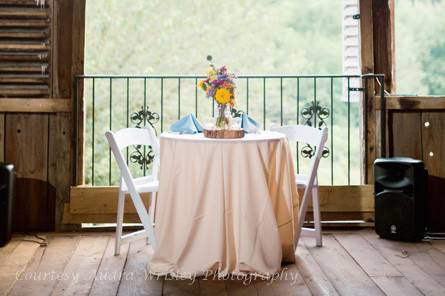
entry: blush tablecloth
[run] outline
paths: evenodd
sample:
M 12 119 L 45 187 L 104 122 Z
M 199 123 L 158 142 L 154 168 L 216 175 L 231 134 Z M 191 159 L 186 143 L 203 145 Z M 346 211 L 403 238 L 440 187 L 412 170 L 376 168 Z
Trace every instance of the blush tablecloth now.
M 258 134 L 247 134 L 243 139 L 209 139 L 200 134 L 190 135 L 167 133 L 161 135 L 161 151 L 160 186 L 157 201 L 155 223 L 155 232 L 158 243 L 148 268 L 151 274 L 163 275 L 167 274 L 186 277 L 196 276 L 212 272 L 225 273 L 252 273 L 269 275 L 279 271 L 283 262 L 293 263 L 295 259 L 294 251 L 295 231 L 298 220 L 298 211 L 299 201 L 295 181 L 293 162 L 287 140 L 282 133 L 265 132 Z

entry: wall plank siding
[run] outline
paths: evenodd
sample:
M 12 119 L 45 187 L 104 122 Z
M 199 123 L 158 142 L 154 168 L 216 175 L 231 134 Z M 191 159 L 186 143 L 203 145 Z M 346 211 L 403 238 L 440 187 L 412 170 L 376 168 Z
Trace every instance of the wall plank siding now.
M 391 112 L 389 115 L 388 127 L 389 125 L 389 155 L 387 156 L 394 157 L 394 156 L 411 157 L 417 159 L 422 159 L 422 149 L 421 145 L 422 141 L 421 128 L 421 114 L 418 112 Z M 407 145 L 407 143 L 418 143 L 418 145 Z
M 1 0 L 0 5 L 0 113 L 0 142 L 0 159 L 14 164 L 17 172 L 16 201 L 14 209 L 15 231 L 66 229 L 61 227 L 62 223 L 64 205 L 69 199 L 69 190 L 73 177 L 73 140 L 72 93 L 73 73 L 82 74 L 83 66 L 83 31 L 73 27 L 78 26 L 83 27 L 85 0 L 46 0 L 44 5 L 37 5 L 35 0 Z M 76 14 L 77 23 L 73 23 Z M 76 35 L 73 31 L 79 31 Z
M 5 138 L 5 115 L 1 113 L 0 114 L 0 162 L 4 162 L 5 158 L 5 150 L 4 152 L 5 144 L 4 140 Z
M 52 189 L 47 182 L 48 172 L 48 115 L 32 114 L 8 114 L 5 126 L 5 161 L 15 165 L 17 181 L 16 182 L 13 216 L 13 231 L 20 231 L 32 230 L 41 231 L 52 230 L 54 223 L 53 215 L 54 207 L 54 203 L 49 194 Z
M 437 101 L 436 107 L 441 106 L 441 99 L 432 97 L 424 97 L 422 98 L 413 98 L 416 106 L 414 109 L 412 104 L 401 104 L 395 109 L 391 109 L 387 110 L 389 121 L 388 120 L 389 140 L 389 156 L 408 157 L 423 160 L 429 175 L 428 182 L 428 194 L 427 223 L 428 231 L 443 233 L 445 230 L 445 223 L 443 218 L 443 214 L 445 210 L 445 196 L 443 188 L 445 188 L 445 168 L 443 164 L 445 159 L 445 139 L 444 135 L 445 123 L 445 108 L 441 109 L 436 108 L 430 109 L 432 102 Z M 406 109 L 402 109 L 405 105 Z
M 69 195 L 72 158 L 72 152 L 70 143 L 72 135 L 71 128 L 71 117 L 69 113 L 61 114 L 53 114 L 49 115 L 49 122 L 50 126 L 49 135 L 49 154 L 48 181 L 51 187 L 55 188 L 52 199 L 55 203 L 55 211 L 54 213 L 56 225 L 55 224 L 56 230 L 60 230 L 64 229 L 62 226 L 64 204 L 69 201 Z
M 434 112 L 428 111 L 422 113 L 420 128 L 421 128 L 422 141 L 423 159 L 428 170 L 429 176 L 428 184 L 429 192 L 429 207 L 427 217 L 428 221 L 429 231 L 434 232 L 445 232 L 445 221 L 443 217 L 443 214 L 445 210 L 445 195 L 444 191 L 445 185 L 445 138 L 444 134 L 445 126 L 445 109 L 440 112 Z

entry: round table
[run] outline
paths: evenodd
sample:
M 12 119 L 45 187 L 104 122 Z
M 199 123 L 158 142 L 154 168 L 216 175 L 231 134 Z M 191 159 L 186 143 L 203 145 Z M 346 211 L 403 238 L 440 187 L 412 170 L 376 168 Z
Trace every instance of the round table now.
M 242 139 L 214 139 L 206 138 L 201 134 L 193 134 L 163 133 L 160 138 L 161 154 L 160 177 L 160 186 L 156 205 L 155 230 L 157 245 L 149 265 L 150 273 L 160 275 L 170 274 L 175 276 L 192 277 L 216 272 L 224 274 L 252 273 L 270 275 L 279 271 L 283 262 L 295 263 L 294 246 L 296 225 L 298 225 L 298 195 L 296 187 L 292 157 L 285 135 L 274 132 L 264 132 L 256 134 L 248 134 Z

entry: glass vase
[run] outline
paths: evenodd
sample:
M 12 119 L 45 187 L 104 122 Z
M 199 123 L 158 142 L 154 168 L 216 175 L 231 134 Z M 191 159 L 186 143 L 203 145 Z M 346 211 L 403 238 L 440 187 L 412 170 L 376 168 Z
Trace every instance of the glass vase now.
M 218 115 L 216 119 L 216 124 L 217 129 L 228 129 L 229 121 L 227 109 L 227 104 L 218 104 L 217 109 L 218 107 Z

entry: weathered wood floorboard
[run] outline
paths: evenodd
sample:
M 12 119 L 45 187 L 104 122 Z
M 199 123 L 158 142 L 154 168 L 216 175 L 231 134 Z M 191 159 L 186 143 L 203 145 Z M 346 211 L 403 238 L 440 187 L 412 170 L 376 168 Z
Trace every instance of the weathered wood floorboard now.
M 219 295 L 223 296 L 236 295 L 374 295 L 445 295 L 444 278 L 445 274 L 445 243 L 439 241 L 415 243 L 403 243 L 379 239 L 372 230 L 359 232 L 337 232 L 324 235 L 324 247 L 315 247 L 312 239 L 302 238 L 297 249 L 296 264 L 285 267 L 279 277 L 273 281 L 257 279 L 245 282 L 241 280 L 223 280 L 210 277 L 197 279 L 193 282 L 186 280 L 174 280 L 170 278 L 149 276 L 148 265 L 153 253 L 152 247 L 146 245 L 145 239 L 123 245 L 120 256 L 114 256 L 114 236 L 110 233 L 68 234 L 61 233 L 48 235 L 49 243 L 47 247 L 40 247 L 35 243 L 23 241 L 23 236 L 14 238 L 8 245 L 0 249 L 0 295 Z M 401 250 L 406 250 L 408 255 L 404 256 Z

